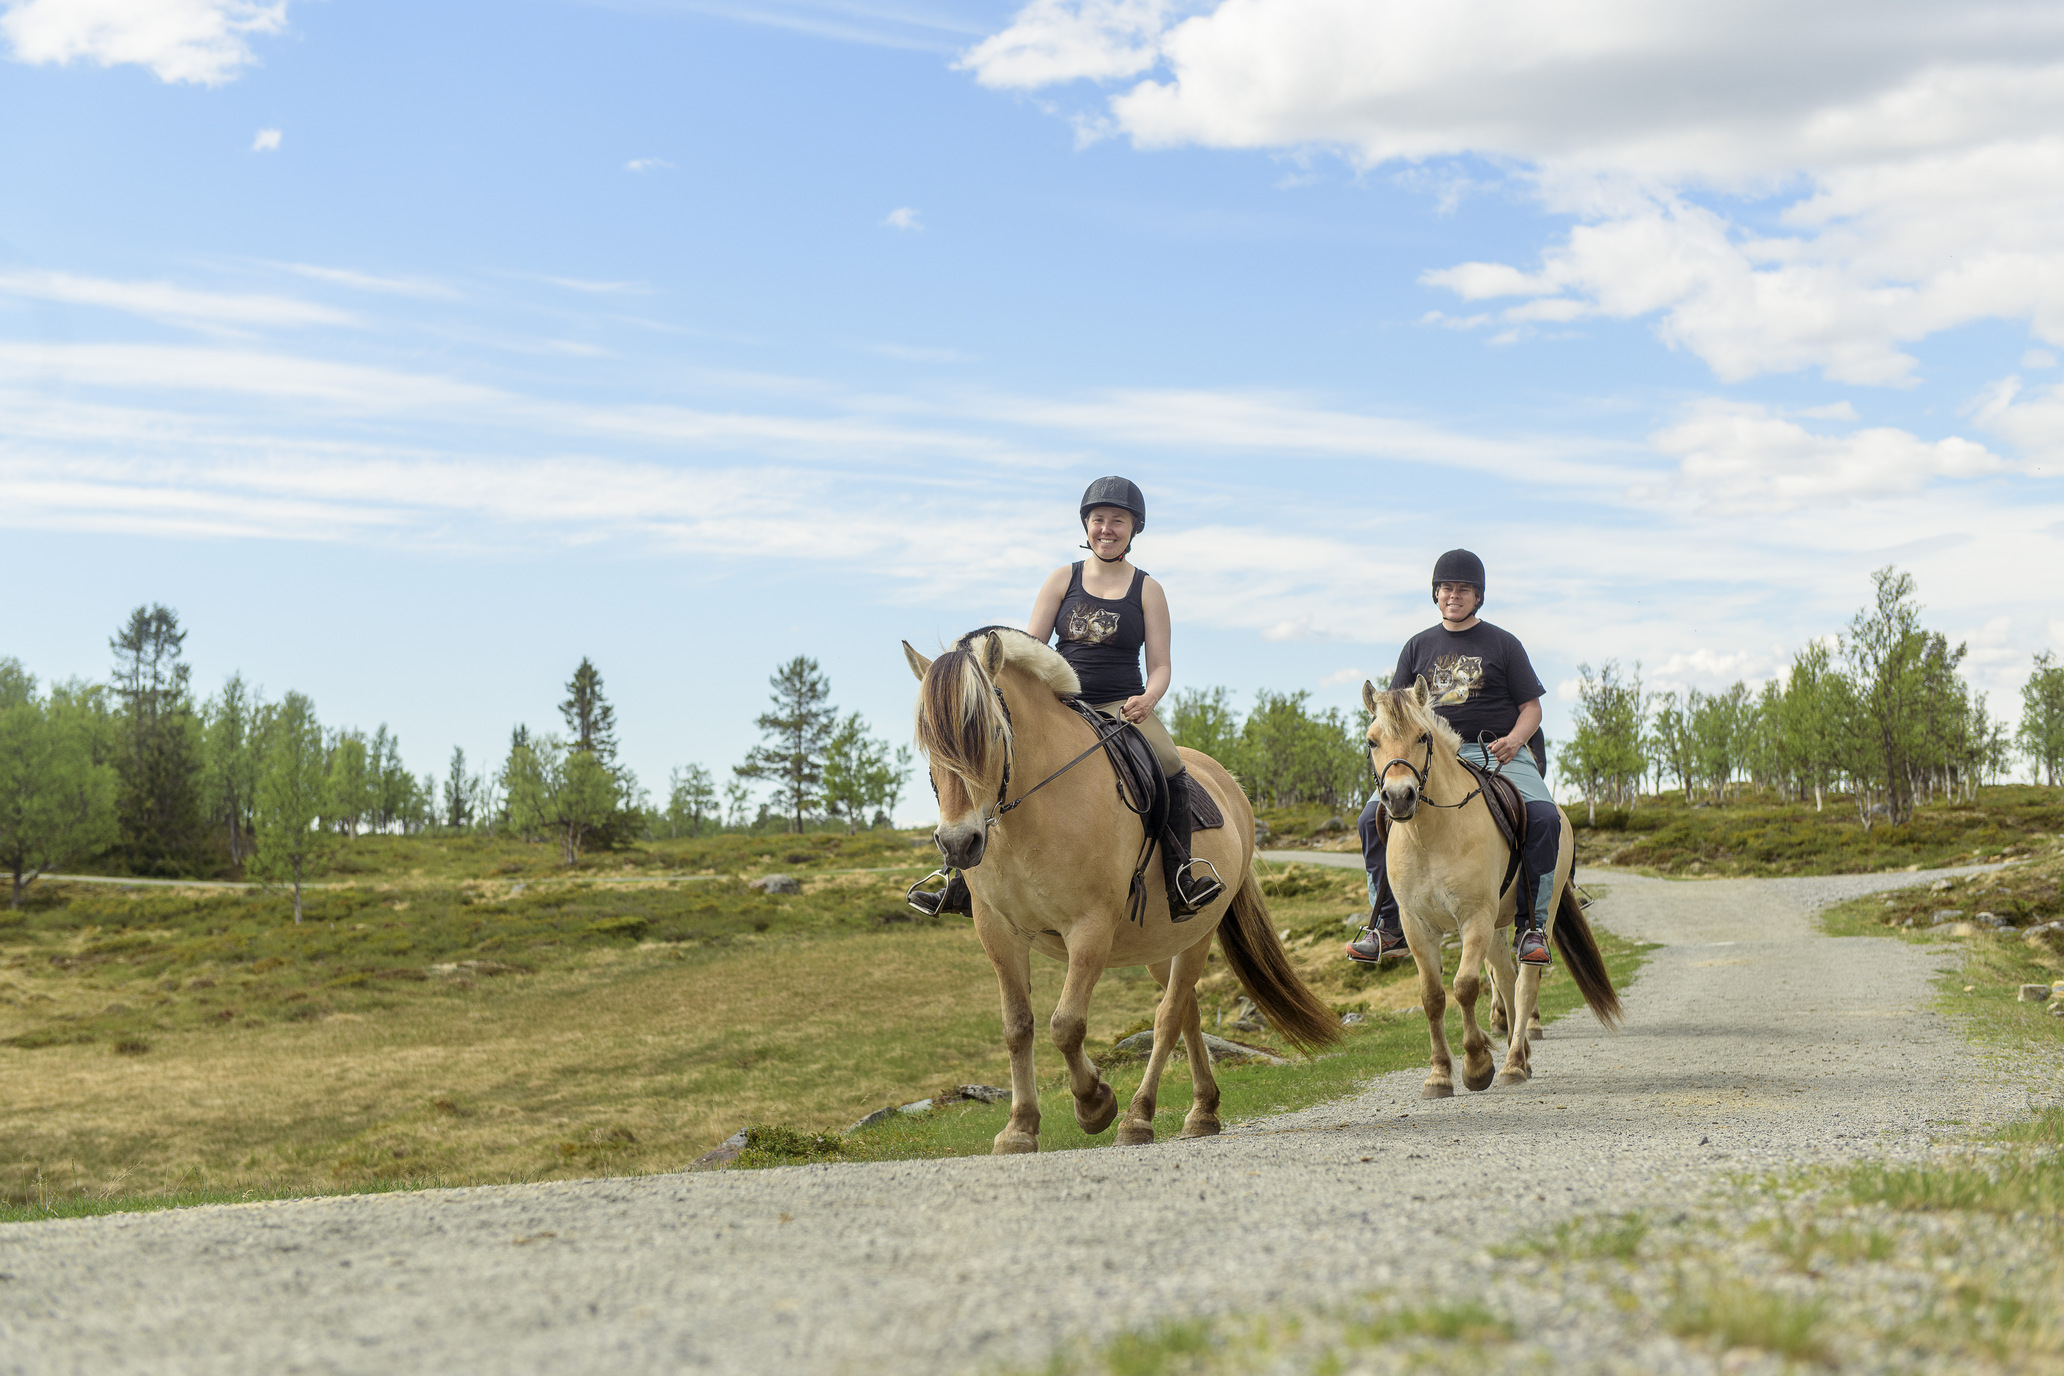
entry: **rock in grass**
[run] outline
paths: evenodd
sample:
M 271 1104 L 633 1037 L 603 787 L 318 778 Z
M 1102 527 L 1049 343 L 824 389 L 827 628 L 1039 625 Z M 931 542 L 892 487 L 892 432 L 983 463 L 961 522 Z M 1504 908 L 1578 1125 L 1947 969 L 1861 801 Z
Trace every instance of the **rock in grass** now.
M 748 887 L 765 894 L 785 894 L 792 895 L 800 893 L 800 885 L 796 879 L 786 874 L 770 874 L 749 882 Z
M 1961 919 L 1964 915 L 1963 910 L 1953 909 L 1935 910 L 1930 916 L 1930 925 L 1939 925 Z
M 850 1126 L 846 1131 L 850 1133 L 878 1125 L 892 1119 L 898 1114 L 899 1110 L 893 1106 L 886 1106 L 867 1115 Z
M 1281 1065 L 1290 1063 L 1286 1059 L 1268 1050 L 1243 1045 L 1206 1033 L 1204 1037 L 1206 1050 L 1214 1063 L 1225 1058 L 1234 1057 L 1258 1060 L 1268 1064 Z M 1122 1039 L 1115 1046 L 1113 1050 L 1143 1055 L 1151 1053 L 1154 1043 L 1154 1034 L 1150 1029 Z
M 959 1085 L 956 1090 L 962 1098 L 988 1103 L 1007 1102 L 1011 1097 L 1011 1090 L 985 1085 Z
M 2027 1002 L 2047 1002 L 2051 996 L 2050 986 L 2032 983 L 2019 985 L 2018 1001 Z
M 898 1114 L 909 1115 L 915 1115 L 929 1112 L 934 1106 L 935 1101 L 931 1098 L 926 1098 L 899 1106 L 895 1110 Z
M 699 1158 L 691 1165 L 690 1169 L 709 1169 L 726 1165 L 737 1159 L 747 1144 L 747 1130 L 741 1129 L 723 1141 L 719 1146 Z
M 1356 1026 L 1367 1022 L 1367 1016 L 1359 1012 L 1349 1012 L 1341 1015 L 1341 1026 Z

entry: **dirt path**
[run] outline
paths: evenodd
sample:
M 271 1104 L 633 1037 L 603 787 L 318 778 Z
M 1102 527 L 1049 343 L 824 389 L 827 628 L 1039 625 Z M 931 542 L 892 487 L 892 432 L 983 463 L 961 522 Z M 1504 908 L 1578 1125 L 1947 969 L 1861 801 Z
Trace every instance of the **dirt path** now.
M 1946 1019 L 1927 1010 L 1940 953 L 1889 941 L 1816 936 L 1809 914 L 1830 900 L 1935 877 L 1920 875 L 1687 883 L 1585 874 L 1610 889 L 1593 918 L 1623 935 L 1664 943 L 1628 997 L 1627 1032 L 1608 1037 L 1582 1013 L 1552 1026 L 1529 1087 L 1427 1103 L 1416 1097 L 1421 1071 L 1381 1077 L 1352 1099 L 1246 1126 L 1215 1140 L 1018 1158 L 857 1165 L 343 1198 L 0 1227 L 0 1372 L 909 1372 L 1038 1365 L 1062 1338 L 1113 1331 L 1189 1310 L 1248 1310 L 1341 1297 L 1461 1269 L 1487 1245 L 1570 1214 L 1680 1200 L 1725 1172 L 1918 1152 L 1945 1120 L 1977 1126 L 2023 1112 L 2028 1097 L 1976 1063 Z

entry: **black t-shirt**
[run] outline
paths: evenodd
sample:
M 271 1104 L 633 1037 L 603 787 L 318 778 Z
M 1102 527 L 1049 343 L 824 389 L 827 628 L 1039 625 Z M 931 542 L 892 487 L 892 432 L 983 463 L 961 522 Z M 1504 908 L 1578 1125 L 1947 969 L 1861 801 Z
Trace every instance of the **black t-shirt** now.
M 1509 632 L 1481 620 L 1468 630 L 1457 632 L 1437 624 L 1411 638 L 1403 647 L 1390 686 L 1409 690 L 1418 676 L 1426 678 L 1435 710 L 1456 729 L 1466 744 L 1476 744 L 1485 731 L 1492 740 L 1508 735 L 1516 725 L 1521 705 L 1546 695 L 1521 642 Z M 1538 729 L 1528 744 L 1538 764 L 1544 753 L 1544 739 Z

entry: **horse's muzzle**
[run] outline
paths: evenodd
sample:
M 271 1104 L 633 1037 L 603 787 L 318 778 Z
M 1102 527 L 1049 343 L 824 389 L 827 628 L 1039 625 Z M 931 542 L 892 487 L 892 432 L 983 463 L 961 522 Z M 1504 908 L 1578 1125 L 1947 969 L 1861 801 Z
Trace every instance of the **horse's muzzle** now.
M 955 869 L 970 869 L 979 865 L 986 850 L 987 828 L 980 824 L 969 825 L 941 826 L 935 831 L 933 839 L 946 864 Z
M 1415 814 L 1420 798 L 1419 790 L 1416 783 L 1408 780 L 1396 783 L 1386 782 L 1379 791 L 1385 810 L 1393 821 L 1408 821 Z

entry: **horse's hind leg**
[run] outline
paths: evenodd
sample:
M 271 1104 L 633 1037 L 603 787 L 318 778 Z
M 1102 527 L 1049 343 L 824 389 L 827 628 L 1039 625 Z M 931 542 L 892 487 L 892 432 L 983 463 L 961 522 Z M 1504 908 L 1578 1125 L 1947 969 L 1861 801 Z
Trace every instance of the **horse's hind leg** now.
M 1181 1137 L 1190 1138 L 1217 1135 L 1221 1127 L 1218 1113 L 1220 1095 L 1201 1024 L 1200 1008 L 1193 983 L 1184 1004 L 1183 1033 L 1191 1071 L 1193 1090 L 1193 1105 L 1185 1119 Z M 1208 961 L 1208 946 L 1204 955 Z
M 1141 1082 L 1119 1128 L 1117 1140 L 1121 1145 L 1142 1145 L 1156 1140 L 1153 1122 L 1157 1104 L 1159 1083 L 1178 1037 L 1185 1035 L 1191 1023 L 1197 1024 L 1197 1031 L 1190 1039 L 1192 1046 L 1201 1040 L 1201 1019 L 1195 1006 L 1194 985 L 1202 972 L 1209 947 L 1209 935 L 1175 957 L 1163 979 L 1164 991 L 1155 1018 L 1153 1050 Z
M 1517 1008 L 1516 965 L 1511 948 L 1501 932 L 1494 932 L 1490 952 L 1493 982 L 1500 1013 L 1504 1015 L 1507 1048 L 1505 1062 L 1495 1082 L 1498 1086 L 1510 1086 L 1525 1083 L 1531 1076 L 1529 1039 L 1524 1035 L 1514 1035 L 1510 1029 L 1525 1026 L 1524 1021 L 1508 1011 Z
M 994 1140 L 992 1150 L 995 1155 L 1037 1152 L 1040 1117 L 1033 1053 L 1035 1022 L 1030 1000 L 1030 948 L 1000 921 L 976 916 L 976 931 L 998 975 L 1004 1037 L 1011 1064 L 1012 1106 L 1007 1124 Z
M 1050 1024 L 1053 1040 L 1067 1064 L 1077 1123 L 1090 1136 L 1104 1131 L 1118 1115 L 1118 1098 L 1081 1049 L 1087 1033 L 1087 1012 L 1090 999 L 1108 957 L 1112 934 L 1108 926 L 1087 923 L 1078 925 L 1070 935 L 1067 976 Z

